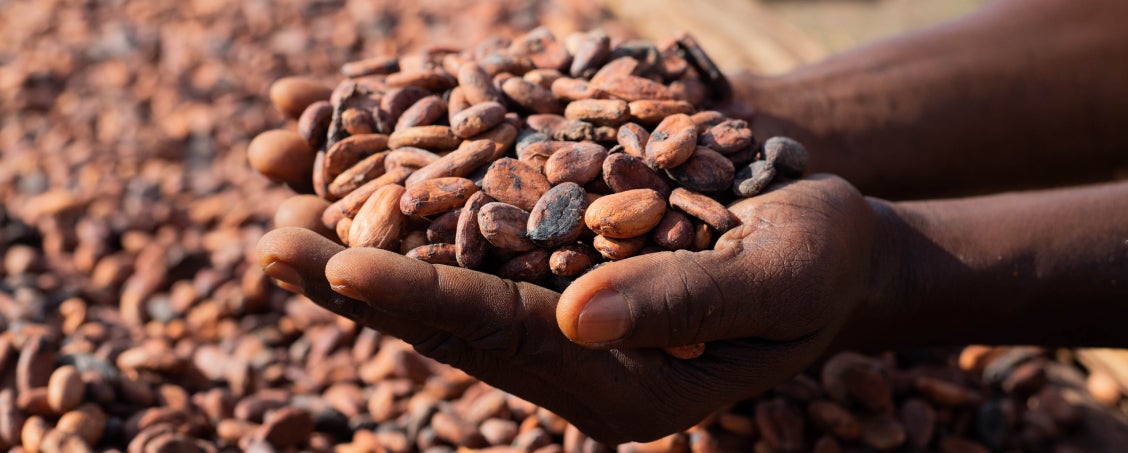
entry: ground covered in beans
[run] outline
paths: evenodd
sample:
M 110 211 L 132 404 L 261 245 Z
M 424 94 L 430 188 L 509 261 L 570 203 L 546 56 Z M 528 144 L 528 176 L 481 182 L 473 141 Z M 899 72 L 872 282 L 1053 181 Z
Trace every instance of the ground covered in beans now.
M 247 146 L 257 133 L 287 124 L 266 98 L 271 81 L 299 73 L 335 84 L 341 64 L 364 57 L 405 54 L 425 46 L 476 43 L 496 34 L 514 36 L 543 24 L 560 34 L 602 26 L 612 36 L 630 35 L 588 2 L 321 1 L 229 2 L 200 0 L 116 2 L 0 1 L 0 251 L 0 448 L 15 451 L 448 451 L 491 447 L 497 451 L 764 451 L 981 450 L 1086 451 L 1086 438 L 1106 436 L 1119 425 L 1107 423 L 1122 394 L 1103 374 L 1083 375 L 1066 354 L 1032 348 L 968 348 L 961 354 L 943 351 L 906 351 L 870 356 L 843 353 L 762 397 L 725 409 L 692 429 L 646 445 L 598 446 L 555 415 L 415 354 L 404 344 L 336 317 L 271 285 L 247 256 L 290 189 L 267 181 L 247 167 Z

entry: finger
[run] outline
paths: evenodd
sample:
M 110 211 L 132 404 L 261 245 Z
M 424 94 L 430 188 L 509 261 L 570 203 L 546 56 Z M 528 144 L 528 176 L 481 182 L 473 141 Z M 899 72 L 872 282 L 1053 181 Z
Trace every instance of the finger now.
M 397 318 L 372 308 L 365 302 L 346 297 L 332 290 L 325 276 L 326 265 L 333 256 L 345 250 L 342 246 L 308 229 L 293 227 L 270 230 L 257 244 L 257 257 L 265 272 L 287 290 L 305 295 L 320 306 L 359 323 L 410 342 L 414 342 L 434 336 L 437 332 L 429 327 Z
M 558 326 L 569 339 L 584 346 L 601 348 L 667 347 L 737 337 L 754 336 L 754 327 L 748 322 L 752 317 L 745 288 L 750 277 L 740 260 L 739 247 L 701 252 L 676 251 L 648 254 L 609 264 L 594 270 L 573 282 L 561 296 L 556 309 Z
M 485 349 L 511 347 L 521 339 L 508 336 L 522 323 L 538 323 L 538 328 L 556 329 L 551 324 L 556 293 L 538 286 L 508 281 L 495 276 L 462 268 L 430 264 L 394 253 L 373 248 L 356 248 L 347 250 L 334 257 L 328 264 L 326 274 L 334 289 L 341 293 L 370 303 L 380 309 L 404 318 L 426 323 L 435 328 L 448 331 Z

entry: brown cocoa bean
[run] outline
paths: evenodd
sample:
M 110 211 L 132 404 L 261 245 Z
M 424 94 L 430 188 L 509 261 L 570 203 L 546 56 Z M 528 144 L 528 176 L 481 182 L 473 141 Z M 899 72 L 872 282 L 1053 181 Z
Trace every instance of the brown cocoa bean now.
M 897 419 L 887 414 L 881 414 L 868 417 L 862 420 L 861 439 L 862 443 L 875 449 L 881 451 L 888 451 L 893 450 L 903 445 L 906 439 L 906 432 L 904 428 Z
M 958 406 L 981 403 L 982 399 L 979 394 L 954 383 L 948 382 L 940 379 L 927 376 L 919 376 L 914 380 L 913 385 L 918 392 L 930 400 L 937 404 L 949 406 Z
M 785 137 L 771 137 L 764 144 L 764 150 L 765 160 L 774 166 L 779 173 L 790 178 L 799 178 L 806 170 L 808 159 L 808 153 L 804 146 L 795 140 Z
M 408 108 L 399 116 L 393 130 L 398 131 L 417 126 L 433 125 L 447 114 L 447 104 L 441 97 L 432 95 L 418 100 Z
M 420 100 L 431 95 L 430 91 L 414 86 L 408 86 L 406 87 L 389 89 L 380 100 L 379 106 L 379 110 L 384 118 L 385 127 L 380 131 L 386 133 L 391 133 L 403 113 Z M 376 115 L 376 119 L 379 120 L 381 115 Z
M 722 103 L 730 101 L 733 94 L 732 87 L 720 69 L 704 51 L 704 50 L 691 35 L 683 32 L 676 40 L 676 44 L 681 50 L 688 64 L 693 67 L 703 83 L 709 88 L 709 99 Z
M 665 85 L 646 78 L 635 76 L 619 76 L 603 80 L 599 83 L 592 83 L 593 88 L 606 93 L 613 98 L 620 99 L 629 102 L 644 100 L 673 100 L 670 91 Z
M 741 224 L 739 219 L 718 202 L 704 195 L 680 187 L 672 190 L 669 199 L 670 205 L 704 222 L 713 229 L 722 233 Z
M 592 203 L 585 212 L 585 224 L 593 231 L 608 238 L 625 239 L 640 236 L 648 232 L 659 224 L 666 211 L 666 203 L 656 191 L 648 189 L 636 189 L 604 196 Z
M 82 401 L 85 394 L 85 386 L 78 371 L 71 365 L 65 365 L 56 369 L 51 375 L 47 387 L 47 401 L 52 411 L 59 414 L 70 410 L 78 406 Z
M 619 100 L 584 99 L 570 102 L 565 109 L 564 116 L 569 119 L 584 121 L 599 125 L 616 126 L 625 122 L 629 117 L 630 113 L 626 102 Z
M 690 118 L 696 126 L 697 134 L 703 134 L 710 128 L 729 119 L 723 113 L 713 110 L 706 110 L 691 114 Z
M 542 249 L 536 249 L 517 256 L 509 260 L 498 268 L 497 275 L 503 278 L 515 281 L 522 281 L 535 283 L 544 280 L 550 275 L 549 264 L 549 253 Z
M 302 113 L 298 120 L 298 132 L 306 142 L 310 150 L 316 151 L 322 149 L 325 144 L 328 132 L 329 126 L 332 120 L 332 114 L 333 110 L 331 105 L 328 101 L 322 100 L 310 104 Z
M 531 210 L 542 195 L 550 189 L 551 185 L 545 176 L 529 165 L 512 158 L 502 158 L 492 163 L 482 181 L 482 190 L 496 200 L 513 205 L 526 211 Z
M 908 443 L 916 448 L 923 449 L 931 442 L 936 426 L 936 413 L 930 405 L 919 398 L 912 398 L 905 401 L 901 406 L 899 414 L 900 421 L 904 427 Z
M 461 111 L 450 118 L 451 126 L 451 131 L 457 136 L 463 138 L 468 138 L 479 134 L 488 130 L 501 123 L 504 118 L 506 112 L 504 107 L 500 104 L 496 102 L 481 102 L 473 105 Z
M 353 78 L 376 74 L 385 75 L 399 71 L 399 63 L 397 58 L 393 57 L 376 57 L 353 61 L 343 64 L 340 71 L 343 76 Z
M 410 250 L 429 244 L 428 242 L 425 231 L 417 230 L 413 230 L 404 235 L 400 242 L 399 252 L 406 255 Z
M 557 114 L 563 110 L 551 91 L 537 84 L 518 77 L 512 77 L 502 82 L 501 89 L 505 96 L 525 109 L 535 113 L 546 114 Z
M 754 145 L 754 137 L 745 120 L 730 119 L 721 122 L 709 128 L 703 133 L 699 135 L 699 143 L 724 155 L 728 155 Z
M 513 147 L 517 136 L 517 128 L 510 124 L 505 123 L 501 123 L 491 129 L 469 138 L 468 141 L 488 140 L 494 144 L 494 152 L 490 157 L 490 161 L 494 161 L 503 157 L 508 154 Z
M 733 193 L 740 197 L 752 197 L 762 192 L 774 180 L 776 173 L 776 168 L 766 161 L 753 161 L 735 173 L 733 181 Z
M 665 118 L 651 134 L 646 144 L 645 151 L 645 159 L 649 166 L 666 169 L 676 167 L 687 161 L 693 154 L 696 149 L 697 134 L 695 126 L 686 114 L 678 114 Z
M 527 226 L 527 236 L 533 242 L 545 248 L 554 248 L 577 240 L 584 231 L 585 224 L 583 220 L 587 204 L 584 189 L 575 183 L 565 182 L 554 187 L 545 192 L 535 204 L 529 214 Z
M 490 76 L 475 62 L 467 62 L 460 67 L 457 76 L 458 84 L 467 101 L 472 105 L 484 102 L 502 102 L 501 96 L 497 89 L 493 86 Z
M 861 434 L 861 425 L 857 418 L 844 407 L 831 401 L 823 400 L 818 400 L 810 403 L 807 407 L 807 413 L 809 418 L 818 429 L 844 440 L 854 440 L 859 438 Z
M 650 135 L 646 129 L 634 123 L 626 123 L 620 127 L 617 133 L 617 141 L 619 145 L 623 147 L 624 152 L 634 157 L 641 158 L 645 158 L 645 151 Z
M 456 149 L 462 141 L 453 132 L 449 126 L 435 125 L 428 126 L 418 126 L 395 131 L 389 136 L 388 147 L 394 149 L 409 146 L 435 151 L 446 151 Z
M 328 186 L 327 193 L 332 197 L 338 199 L 345 196 L 366 183 L 385 174 L 386 162 L 389 151 L 380 151 L 362 159 L 336 176 Z
M 499 249 L 522 252 L 531 250 L 536 247 L 527 236 L 526 227 L 529 216 L 528 212 L 512 205 L 501 202 L 492 202 L 484 205 L 478 212 L 478 223 L 481 234 L 488 242 Z
M 59 419 L 56 425 L 56 429 L 65 432 L 74 434 L 80 437 L 89 445 L 96 445 L 103 436 L 107 421 L 107 416 L 97 405 L 90 403 L 81 405 L 77 408 L 62 415 Z
M 458 262 L 456 258 L 456 250 L 454 244 L 439 243 L 441 244 L 429 244 L 416 247 L 408 251 L 405 256 L 427 262 L 431 264 L 439 264 L 453 266 L 458 266 Z
M 472 105 L 466 98 L 461 87 L 456 87 L 451 90 L 447 100 L 447 109 L 448 119 L 459 113 Z
M 445 177 L 426 180 L 413 185 L 406 189 L 399 201 L 399 208 L 403 214 L 411 216 L 430 216 L 463 206 L 468 198 L 478 190 L 473 181 L 459 177 Z
M 414 172 L 406 181 L 406 185 L 410 186 L 424 180 L 442 177 L 457 176 L 461 177 L 469 174 L 489 161 L 495 150 L 493 142 L 488 140 L 467 140 L 454 151 L 447 154 L 438 160 Z
M 432 152 L 423 149 L 412 147 L 404 147 L 388 152 L 384 162 L 384 169 L 389 170 L 399 167 L 403 167 L 413 169 L 418 169 L 431 164 L 441 159 L 441 156 Z
M 342 126 L 349 135 L 370 134 L 374 133 L 376 126 L 372 114 L 365 110 L 354 108 L 350 108 L 341 113 L 341 119 Z
M 247 157 L 250 164 L 255 170 L 277 182 L 284 182 L 292 185 L 295 189 L 307 191 L 312 188 L 312 181 L 311 176 L 313 168 L 314 153 L 303 138 L 297 132 L 282 130 L 270 130 L 257 135 L 247 147 Z
M 769 446 L 777 451 L 801 451 L 805 448 L 804 433 L 804 420 L 798 409 L 782 398 L 763 401 L 756 405 L 755 412 L 755 419 L 762 438 Z
M 607 79 L 622 76 L 630 76 L 639 74 L 640 62 L 634 58 L 629 56 L 623 56 L 612 59 L 601 67 L 592 75 L 590 79 L 592 83 L 598 84 Z
M 294 76 L 296 77 L 284 77 L 271 84 L 269 96 L 272 102 L 278 110 L 291 119 L 298 119 L 303 111 L 310 105 L 318 101 L 329 99 L 332 89 L 325 85 L 311 78 Z
M 599 98 L 602 92 L 596 88 L 586 80 L 565 77 L 561 77 L 553 81 L 550 89 L 553 96 L 558 99 L 566 101 L 575 101 L 587 99 Z
M 456 258 L 461 267 L 475 269 L 481 265 L 485 258 L 488 249 L 489 243 L 481 233 L 478 223 L 478 214 L 483 206 L 496 200 L 480 190 L 469 198 L 460 213 L 455 234 Z
M 837 401 L 844 404 L 858 403 L 874 411 L 879 411 L 889 407 L 892 401 L 892 391 L 889 380 L 880 364 L 874 360 L 856 353 L 844 352 L 836 355 L 825 363 L 822 370 L 822 385 L 829 395 Z
M 597 30 L 583 34 L 575 46 L 569 73 L 572 77 L 580 77 L 589 78 L 606 62 L 611 53 L 610 38 L 606 33 Z
M 536 84 L 546 89 L 551 90 L 551 87 L 554 81 L 564 76 L 557 69 L 536 69 L 525 73 L 522 77 L 526 80 Z
M 438 216 L 429 224 L 425 233 L 425 238 L 428 243 L 448 243 L 453 244 L 455 241 L 455 234 L 462 206 L 465 206 L 465 201 L 462 205 L 451 211 Z
M 267 416 L 259 431 L 260 437 L 276 447 L 283 448 L 296 445 L 308 439 L 313 432 L 314 422 L 312 415 L 306 410 L 295 407 L 283 407 L 273 412 Z
M 677 114 L 684 114 L 689 115 L 694 113 L 694 109 L 693 105 L 685 101 L 679 100 L 637 100 L 629 103 L 628 108 L 629 118 L 642 124 L 655 125 L 659 123 L 667 117 Z
M 667 169 L 666 174 L 676 182 L 689 189 L 700 192 L 719 192 L 728 189 L 733 185 L 735 169 L 731 161 L 719 153 L 707 147 L 698 146 L 692 156 L 682 164 L 676 167 Z
M 575 143 L 570 146 L 565 147 L 556 151 L 544 162 L 544 173 L 549 182 L 554 185 L 566 182 L 571 182 L 580 185 L 584 185 L 599 177 L 605 160 L 608 154 L 606 149 L 600 145 L 593 143 Z
M 577 277 L 585 272 L 601 261 L 601 255 L 593 247 L 580 243 L 561 246 L 561 247 L 550 254 L 549 265 L 550 270 L 553 274 L 565 277 Z
M 381 134 L 365 134 L 361 135 L 354 135 L 337 142 L 326 152 L 323 164 L 324 181 L 334 181 L 336 177 L 349 168 L 355 166 L 358 162 L 367 157 L 387 149 L 389 140 L 388 136 Z
M 390 184 L 377 189 L 360 208 L 353 220 L 348 233 L 348 246 L 353 247 L 374 247 L 392 251 L 399 243 L 400 235 L 406 219 L 399 206 L 400 200 L 405 191 L 404 187 L 397 184 Z
M 604 258 L 614 261 L 620 260 L 637 255 L 646 245 L 646 237 L 641 236 L 625 239 L 612 238 L 601 235 L 597 235 L 592 241 L 592 245 Z
M 653 237 L 655 244 L 669 250 L 687 249 L 693 244 L 694 236 L 693 224 L 686 216 L 679 212 L 668 209 L 663 218 L 654 230 Z
M 55 347 L 50 340 L 39 335 L 35 335 L 26 339 L 23 344 L 16 365 L 15 380 L 18 391 L 22 393 L 34 388 L 46 387 L 53 371 L 56 358 Z
M 441 70 L 429 70 L 407 71 L 402 71 L 387 75 L 385 82 L 388 87 L 395 88 L 410 86 L 418 87 L 431 92 L 440 92 L 451 88 L 457 84 L 457 80 L 446 72 Z

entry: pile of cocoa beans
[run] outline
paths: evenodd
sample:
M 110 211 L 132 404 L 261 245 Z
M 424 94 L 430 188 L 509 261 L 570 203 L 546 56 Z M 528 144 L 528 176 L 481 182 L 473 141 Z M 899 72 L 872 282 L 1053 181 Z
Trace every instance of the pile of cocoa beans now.
M 802 145 L 781 136 L 760 143 L 743 120 L 731 118 L 714 109 L 731 102 L 731 86 L 693 37 L 684 34 L 659 45 L 639 40 L 614 42 L 602 31 L 576 32 L 560 40 L 543 27 L 511 39 L 491 38 L 468 50 L 434 48 L 401 57 L 380 57 L 347 63 L 340 70 L 346 78 L 333 89 L 306 78 L 282 78 L 271 87 L 271 98 L 278 109 L 297 121 L 296 130 L 274 130 L 263 133 L 250 144 L 249 161 L 259 171 L 300 191 L 312 191 L 323 200 L 322 224 L 314 227 L 351 247 L 378 247 L 432 263 L 487 271 L 512 280 L 532 282 L 559 289 L 598 264 L 662 250 L 709 250 L 718 236 L 741 222 L 724 207 L 733 198 L 753 196 L 779 177 L 800 177 L 808 159 Z M 319 208 L 318 202 L 302 199 L 301 209 Z
M 545 23 L 562 34 L 600 26 L 614 36 L 631 36 L 587 0 L 404 1 L 300 0 L 230 3 L 207 0 L 83 2 L 44 0 L 0 2 L 0 279 L 0 451 L 15 452 L 301 452 L 608 451 L 770 451 L 785 438 L 789 448 L 837 445 L 844 451 L 874 451 L 862 438 L 834 437 L 808 413 L 814 401 L 835 401 L 864 425 L 875 414 L 895 414 L 907 433 L 914 432 L 900 407 L 918 398 L 934 410 L 929 451 L 967 439 L 997 451 L 1114 451 L 1124 446 L 1123 391 L 1112 375 L 1082 369 L 1067 350 L 970 347 L 962 357 L 955 351 L 908 351 L 867 356 L 892 391 L 893 403 L 877 412 L 853 399 L 835 400 L 817 364 L 795 382 L 723 410 L 693 428 L 650 444 L 598 445 L 554 414 L 418 355 L 407 344 L 353 324 L 271 284 L 253 257 L 254 246 L 293 191 L 263 178 L 246 165 L 246 147 L 257 133 L 286 123 L 264 94 L 275 79 L 293 73 L 334 81 L 342 64 L 368 53 L 409 54 L 439 40 L 474 42 L 500 32 L 512 37 Z M 941 405 L 914 388 L 916 376 L 930 376 L 980 394 L 983 404 Z M 1045 389 L 1060 393 L 1083 414 L 1077 425 L 1046 417 Z M 1023 385 L 1003 385 L 1009 375 L 1019 373 L 1036 378 Z M 915 450 L 908 438 L 896 450 Z M 771 426 L 788 426 L 786 437 Z

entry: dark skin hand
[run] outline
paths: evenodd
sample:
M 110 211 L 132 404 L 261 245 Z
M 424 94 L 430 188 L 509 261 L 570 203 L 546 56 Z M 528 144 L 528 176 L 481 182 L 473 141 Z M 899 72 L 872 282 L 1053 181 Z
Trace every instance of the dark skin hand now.
M 759 136 L 790 135 L 809 146 L 813 168 L 845 177 L 819 176 L 781 186 L 730 207 L 745 223 L 721 237 L 714 251 L 662 252 L 611 263 L 580 277 L 563 294 L 465 269 L 431 265 L 377 249 L 347 249 L 306 229 L 284 228 L 269 233 L 259 242 L 258 257 L 270 276 L 331 310 L 413 344 L 419 352 L 459 367 L 491 384 L 553 410 L 596 439 L 608 442 L 654 439 L 689 426 L 722 406 L 762 392 L 836 350 L 981 343 L 1128 346 L 1121 324 L 1128 311 L 1128 182 L 962 199 L 895 203 L 862 196 L 858 191 L 899 198 L 1051 186 L 1081 181 L 1109 181 L 1128 161 L 1128 83 L 1127 1 L 1097 0 L 1082 7 L 1063 0 L 999 0 L 960 21 L 861 48 L 776 78 L 744 77 L 734 80 L 741 101 L 754 109 L 751 123 Z M 707 341 L 706 354 L 690 361 L 674 359 L 657 348 Z M 292 225 L 317 224 L 295 216 Z
M 1096 0 L 1081 4 L 1067 0 L 995 0 L 970 15 L 948 23 L 859 47 L 779 76 L 761 77 L 746 74 L 732 78 L 740 102 L 755 112 L 748 119 L 758 138 L 784 134 L 805 144 L 811 152 L 812 171 L 839 174 L 868 195 L 899 199 L 978 194 L 1001 190 L 1034 189 L 1068 184 L 1107 181 L 1128 169 L 1128 134 L 1123 133 L 1128 116 L 1128 27 L 1122 26 L 1128 14 L 1128 1 Z
M 724 404 L 755 395 L 801 371 L 826 351 L 856 308 L 870 297 L 871 286 L 863 274 L 879 264 L 873 247 L 878 217 L 863 196 L 839 178 L 820 177 L 791 184 L 732 207 L 745 224 L 721 236 L 715 251 L 658 253 L 631 258 L 593 271 L 580 278 L 562 295 L 535 285 L 512 282 L 472 270 L 426 263 L 374 248 L 346 249 L 306 229 L 286 228 L 270 232 L 259 242 L 258 253 L 267 273 L 332 311 L 410 342 L 421 353 L 464 370 L 493 385 L 541 405 L 565 417 L 590 436 L 605 442 L 653 439 L 690 426 Z M 581 314 L 590 296 L 602 290 L 618 291 L 629 301 L 627 314 L 603 307 Z M 705 356 L 692 360 L 675 359 L 654 347 L 709 342 Z
M 1128 310 L 1128 183 L 944 201 L 892 203 L 864 197 L 838 177 L 818 176 L 779 187 L 730 207 L 744 223 L 721 237 L 714 251 L 661 252 L 610 263 L 579 278 L 562 295 L 532 284 L 516 283 L 467 269 L 425 263 L 371 247 L 347 249 L 310 230 L 291 227 L 271 231 L 258 243 L 258 256 L 268 275 L 334 312 L 411 343 L 420 352 L 560 414 L 593 438 L 607 442 L 654 439 L 692 425 L 715 409 L 759 393 L 796 374 L 827 353 L 845 348 L 870 349 L 977 342 L 1128 346 L 1121 324 Z M 706 354 L 693 360 L 676 360 L 655 348 L 707 341 Z M 615 293 L 623 295 L 626 312 L 615 311 Z

